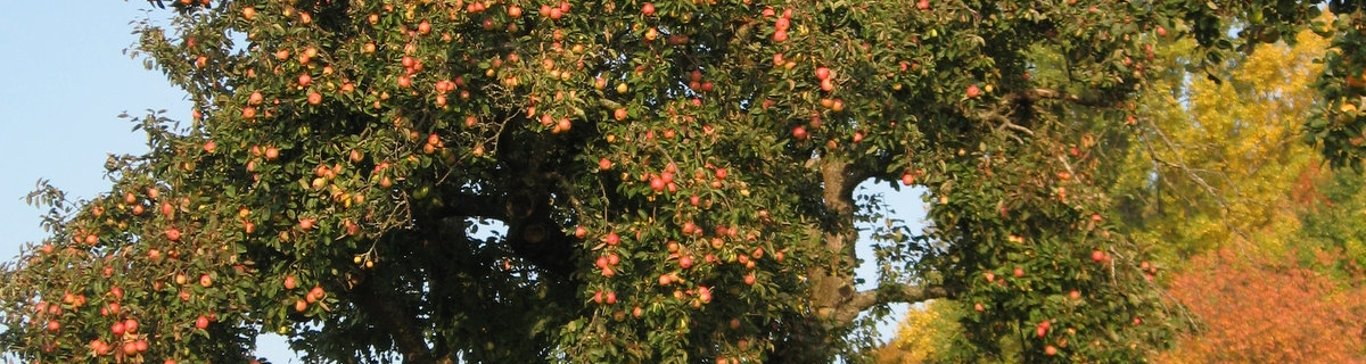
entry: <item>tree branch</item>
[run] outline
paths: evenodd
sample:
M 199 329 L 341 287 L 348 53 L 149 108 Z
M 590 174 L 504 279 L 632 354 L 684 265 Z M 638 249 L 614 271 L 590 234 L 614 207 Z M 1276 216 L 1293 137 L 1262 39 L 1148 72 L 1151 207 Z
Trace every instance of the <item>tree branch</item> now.
M 392 292 L 386 292 L 375 286 L 375 280 L 367 280 L 355 287 L 353 297 L 358 307 L 366 312 L 376 326 L 391 337 L 399 351 L 404 357 L 404 362 L 425 363 L 454 364 L 454 359 L 448 354 L 438 358 L 426 344 L 421 321 L 412 315 L 406 314 L 402 308 L 384 298 L 392 296 Z
M 925 287 L 917 285 L 902 284 L 898 285 L 888 286 L 878 289 L 858 292 L 851 296 L 840 308 L 833 317 L 836 322 L 847 323 L 851 322 L 862 312 L 876 305 L 891 303 L 915 303 L 947 296 L 947 292 L 941 287 Z
M 1038 88 L 1034 88 L 1012 93 L 1003 98 L 1003 101 L 1011 103 L 1026 102 L 1034 102 L 1040 100 L 1056 100 L 1069 102 L 1084 106 L 1099 107 L 1110 106 L 1103 99 L 1092 97 L 1085 97 L 1064 92 L 1052 89 Z

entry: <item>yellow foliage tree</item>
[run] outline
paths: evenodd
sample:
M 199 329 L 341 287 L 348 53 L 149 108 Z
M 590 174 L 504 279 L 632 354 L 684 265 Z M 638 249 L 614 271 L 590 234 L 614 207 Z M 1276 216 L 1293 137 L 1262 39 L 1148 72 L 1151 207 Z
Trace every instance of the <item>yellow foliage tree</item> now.
M 1301 32 L 1293 47 L 1282 43 L 1259 46 L 1250 55 L 1232 64 L 1228 76 L 1218 83 L 1195 74 L 1177 70 L 1153 87 L 1172 92 L 1151 92 L 1138 103 L 1140 135 L 1114 188 L 1132 235 L 1163 253 L 1158 255 L 1176 261 L 1237 241 L 1246 241 L 1270 253 L 1283 253 L 1288 241 L 1298 232 L 1299 221 L 1292 194 L 1296 181 L 1306 168 L 1318 164 L 1310 146 L 1302 143 L 1301 126 L 1309 116 L 1317 93 L 1312 86 L 1322 67 L 1313 61 L 1323 56 L 1329 41 L 1310 32 Z M 1182 66 L 1194 45 L 1180 41 L 1162 52 L 1172 65 Z
M 947 352 L 949 346 L 961 336 L 962 328 L 957 323 L 960 313 L 956 302 L 945 300 L 934 300 L 910 309 L 905 319 L 900 322 L 896 338 L 878 350 L 876 354 L 876 364 L 912 364 L 933 362 Z

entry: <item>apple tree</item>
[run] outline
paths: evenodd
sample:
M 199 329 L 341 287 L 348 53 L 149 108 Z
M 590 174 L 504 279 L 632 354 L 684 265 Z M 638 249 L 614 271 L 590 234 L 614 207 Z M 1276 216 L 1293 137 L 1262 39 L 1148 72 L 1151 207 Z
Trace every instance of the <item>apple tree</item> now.
M 4 269 L 0 303 L 6 329 L 0 348 L 32 362 L 217 362 L 246 360 L 258 335 L 271 331 L 287 336 L 310 362 L 825 362 L 864 355 L 860 315 L 894 303 L 949 298 L 973 307 L 962 319 L 967 336 L 957 348 L 980 358 L 1008 355 L 1031 361 L 1135 361 L 1167 343 L 1173 328 L 1157 289 L 1145 280 L 1142 249 L 1116 232 L 1105 215 L 1110 201 L 1092 178 L 1107 165 L 1090 151 L 1107 146 L 1093 135 L 1126 128 L 1134 96 L 1146 90 L 1154 43 L 1161 37 L 1195 37 L 1206 65 L 1249 44 L 1295 33 L 1322 9 L 1311 1 L 844 1 L 662 0 L 658 1 L 466 0 L 175 0 L 168 26 L 140 25 L 137 52 L 194 102 L 191 120 L 170 120 L 155 113 L 134 120 L 148 135 L 149 153 L 110 159 L 111 191 L 86 201 L 69 201 L 56 189 L 40 189 L 30 198 L 53 208 L 45 223 L 51 235 Z M 1362 11 L 1354 3 L 1329 1 L 1339 20 L 1315 28 L 1338 36 L 1320 84 L 1332 99 L 1310 128 L 1335 162 L 1354 165 L 1361 152 L 1360 76 Z M 857 291 L 854 220 L 867 217 L 868 202 L 854 199 L 854 188 L 865 181 L 926 187 L 932 227 L 918 232 L 896 223 L 878 233 L 878 289 Z M 1103 114 L 1110 123 L 1078 123 L 1074 113 Z M 1065 82 L 1031 76 L 1038 71 L 1067 75 Z M 1230 19 L 1241 19 L 1239 36 L 1229 36 Z M 1040 53 L 1054 54 L 1064 62 L 1038 62 Z

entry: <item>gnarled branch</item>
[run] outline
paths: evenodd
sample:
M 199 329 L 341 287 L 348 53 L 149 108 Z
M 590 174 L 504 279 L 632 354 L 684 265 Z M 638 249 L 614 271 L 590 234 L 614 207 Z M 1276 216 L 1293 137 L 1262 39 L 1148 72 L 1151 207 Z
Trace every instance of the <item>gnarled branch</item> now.
M 937 298 L 947 297 L 947 292 L 941 287 L 934 286 L 928 287 L 918 285 L 903 284 L 872 290 L 857 292 L 841 305 L 833 317 L 836 322 L 847 323 L 851 322 L 862 312 L 876 305 L 890 303 L 915 303 Z

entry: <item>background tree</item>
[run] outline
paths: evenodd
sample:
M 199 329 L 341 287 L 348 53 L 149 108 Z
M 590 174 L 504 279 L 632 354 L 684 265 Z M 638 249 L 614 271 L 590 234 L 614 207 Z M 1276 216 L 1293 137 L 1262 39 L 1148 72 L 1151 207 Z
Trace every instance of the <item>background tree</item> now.
M 969 2 L 755 3 L 750 1 L 570 2 L 205 1 L 181 0 L 170 27 L 142 26 L 139 50 L 197 105 L 184 124 L 152 115 L 134 120 L 149 134 L 149 154 L 110 159 L 111 192 L 88 201 L 69 202 L 55 189 L 39 190 L 31 199 L 54 208 L 45 224 L 53 235 L 3 271 L 4 348 L 30 361 L 240 361 L 261 331 L 276 330 L 318 362 L 645 362 L 823 362 L 860 353 L 858 315 L 883 304 L 946 297 L 971 306 L 959 355 L 1027 360 L 1137 361 L 1170 338 L 1167 314 L 1139 263 L 1145 254 L 1109 223 L 1110 199 L 1096 179 L 1107 167 L 1083 135 L 1098 126 L 1067 117 L 1079 113 L 1109 116 L 1110 125 L 1122 125 L 1134 95 L 1149 89 L 1151 47 L 1160 37 L 1191 35 L 1203 65 L 1216 64 L 1235 48 L 1293 33 L 1320 11 L 1315 2 Z M 855 186 L 869 179 L 922 185 L 930 191 L 932 228 L 919 233 L 894 226 L 882 235 L 884 274 L 876 291 L 854 291 Z M 1338 100 L 1318 120 L 1335 120 L 1321 141 L 1335 164 L 1350 165 L 1357 159 L 1336 127 L 1361 128 Z M 1361 11 L 1334 24 L 1340 49 L 1356 44 Z M 1347 56 L 1329 61 L 1320 88 L 1346 83 L 1338 71 L 1362 64 Z M 1226 19 L 1247 19 L 1246 37 L 1226 39 Z M 1053 70 L 1036 69 L 1041 47 L 1065 62 Z M 1329 2 L 1341 14 L 1351 4 Z
M 1178 272 L 1169 289 L 1179 303 L 1191 305 L 1193 317 L 1204 328 L 1183 338 L 1178 350 L 1162 356 L 1163 361 L 1184 362 L 1230 361 L 1241 356 L 1245 362 L 1302 361 L 1311 358 L 1359 358 L 1362 346 L 1353 339 L 1327 341 L 1354 330 L 1350 317 L 1361 309 L 1346 304 L 1361 280 L 1355 253 L 1360 244 L 1353 224 L 1342 224 L 1349 211 L 1358 211 L 1359 174 L 1324 171 L 1302 138 L 1301 126 L 1311 119 L 1319 94 L 1312 86 L 1321 71 L 1318 61 L 1328 48 L 1328 40 L 1305 30 L 1293 42 L 1262 45 L 1246 56 L 1234 57 L 1220 67 L 1221 82 L 1205 79 L 1191 62 L 1200 62 L 1194 40 L 1159 43 L 1154 68 L 1160 75 L 1149 81 L 1154 90 L 1138 98 L 1137 133 L 1099 131 L 1092 136 L 1112 147 L 1101 149 L 1103 159 L 1124 161 L 1106 177 L 1127 234 L 1157 253 L 1151 267 L 1162 266 Z M 925 312 L 911 314 L 903 324 L 919 327 L 904 330 L 879 354 L 898 353 L 908 362 L 955 362 L 944 356 L 921 357 L 896 349 L 913 347 L 945 324 L 926 320 Z M 1281 322 L 1310 316 L 1340 324 L 1306 325 Z M 1262 299 L 1290 302 L 1333 302 L 1330 309 L 1315 303 L 1299 303 L 1280 308 Z M 1282 325 L 1311 330 L 1282 335 Z M 1326 350 L 1316 355 L 1303 348 L 1312 346 Z
M 1366 328 L 1359 319 L 1366 310 L 1366 288 L 1344 289 L 1334 279 L 1300 266 L 1291 255 L 1240 254 L 1231 246 L 1193 258 L 1184 271 L 1170 283 L 1173 295 L 1201 319 L 1203 331 L 1198 335 L 1183 338 L 1175 351 L 1163 356 L 1162 362 L 1183 363 L 1221 362 L 1226 363 L 1303 363 L 1318 362 L 1359 363 L 1366 362 L 1366 341 L 1361 334 Z

